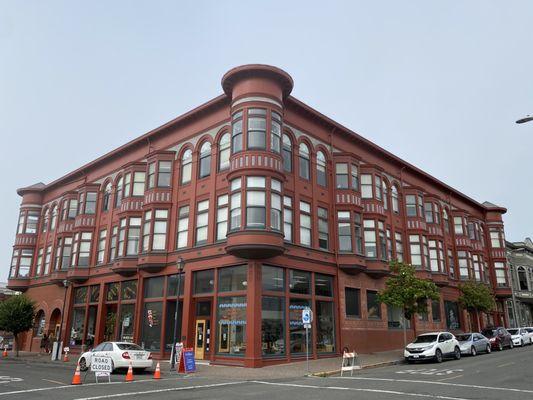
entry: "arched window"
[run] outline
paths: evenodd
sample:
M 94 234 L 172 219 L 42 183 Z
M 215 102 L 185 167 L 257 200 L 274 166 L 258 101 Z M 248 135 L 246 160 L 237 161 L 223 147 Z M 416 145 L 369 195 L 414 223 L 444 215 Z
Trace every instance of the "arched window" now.
M 183 154 L 182 160 L 181 183 L 184 184 L 189 183 L 191 180 L 192 166 L 192 151 L 188 148 Z
M 119 207 L 121 205 L 123 194 L 123 177 L 120 177 L 118 181 L 116 186 L 115 197 L 115 207 Z
M 54 231 L 56 224 L 57 220 L 58 210 L 57 205 L 54 205 L 51 212 L 50 229 L 50 231 Z
M 230 156 L 230 137 L 229 133 L 225 133 L 221 138 L 219 144 L 219 171 L 225 170 L 229 168 L 230 164 L 229 160 Z
M 322 151 L 318 151 L 317 154 L 317 183 L 322 186 L 327 186 L 326 167 L 326 159 L 324 154 Z
M 385 210 L 388 210 L 388 202 L 389 204 L 388 193 L 389 193 L 388 184 L 385 182 L 383 182 L 383 206 Z
M 525 267 L 519 267 L 518 270 L 518 278 L 520 290 L 527 291 L 529 291 L 529 287 L 528 283 L 527 274 L 524 268 Z
M 399 208 L 398 191 L 396 186 L 394 185 L 393 185 L 391 190 L 392 206 L 393 212 L 398 213 L 399 213 Z
M 47 232 L 49 224 L 49 218 L 50 216 L 48 208 L 43 211 L 42 223 L 41 228 L 41 232 Z
M 209 142 L 205 142 L 201 147 L 200 154 L 200 160 L 199 177 L 202 178 L 206 177 L 210 175 L 211 163 L 211 145 Z
M 283 164 L 284 170 L 287 172 L 292 172 L 292 143 L 290 138 L 287 134 L 283 134 L 283 148 L 282 152 Z
M 111 196 L 112 186 L 110 182 L 108 182 L 104 189 L 102 205 L 102 211 L 104 211 L 104 212 L 109 210 L 110 200 Z
M 308 146 L 304 143 L 301 143 L 299 147 L 299 174 L 302 179 L 309 180 L 310 178 L 310 159 L 309 150 Z

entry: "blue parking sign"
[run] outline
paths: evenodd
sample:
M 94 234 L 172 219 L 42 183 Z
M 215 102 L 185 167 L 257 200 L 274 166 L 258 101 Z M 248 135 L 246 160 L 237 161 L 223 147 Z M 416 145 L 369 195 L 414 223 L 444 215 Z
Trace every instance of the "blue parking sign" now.
M 310 308 L 306 308 L 302 310 L 302 323 L 305 324 L 310 324 L 312 321 L 312 312 Z

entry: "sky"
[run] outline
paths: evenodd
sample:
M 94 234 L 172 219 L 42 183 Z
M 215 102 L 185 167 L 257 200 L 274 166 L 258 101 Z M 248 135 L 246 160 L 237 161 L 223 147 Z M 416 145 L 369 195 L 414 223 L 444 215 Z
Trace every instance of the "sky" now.
M 518 125 L 513 121 L 533 112 L 533 2 L 484 0 L 358 1 L 106 1 L 0 0 L 0 196 L 0 282 L 7 279 L 20 202 L 16 189 L 41 181 L 48 183 L 107 152 L 221 94 L 220 78 L 231 67 L 249 63 L 263 63 L 277 66 L 288 72 L 295 81 L 293 96 L 480 202 L 487 200 L 509 209 L 504 218 L 507 239 L 515 242 L 533 234 L 533 170 L 529 164 L 533 145 L 533 123 Z

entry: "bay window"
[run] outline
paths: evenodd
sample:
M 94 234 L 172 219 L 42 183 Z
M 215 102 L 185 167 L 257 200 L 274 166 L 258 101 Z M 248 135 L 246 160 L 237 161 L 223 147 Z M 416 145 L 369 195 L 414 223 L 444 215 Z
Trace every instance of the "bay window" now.
M 459 274 L 461 280 L 465 280 L 469 279 L 469 273 L 470 265 L 469 267 L 470 259 L 470 253 L 466 251 L 459 251 L 457 252 L 458 258 Z
M 352 252 L 352 238 L 351 234 L 350 211 L 337 211 L 338 228 L 338 232 L 339 252 Z
M 280 153 L 281 147 L 281 133 L 282 129 L 281 126 L 282 122 L 281 119 L 281 115 L 276 112 L 272 111 L 271 114 L 271 138 L 270 147 L 272 151 L 276 153 Z
M 416 217 L 417 215 L 417 211 L 416 196 L 414 195 L 407 195 L 405 196 L 406 208 L 406 213 L 408 217 Z
M 155 218 L 153 224 L 153 228 L 152 251 L 161 251 L 166 249 L 167 224 L 168 218 L 168 210 L 163 209 L 155 210 Z
M 99 232 L 98 246 L 97 255 L 97 264 L 100 264 L 104 263 L 105 257 L 105 247 L 106 243 L 107 231 L 108 230 L 104 229 Z M 59 249 L 55 251 L 59 252 Z
M 396 260 L 399 262 L 403 262 L 404 258 L 403 253 L 404 255 L 403 247 L 403 243 L 402 234 L 399 232 L 395 232 L 395 238 L 396 256 Z
M 362 221 L 361 214 L 357 213 L 354 213 L 354 228 L 355 248 L 355 252 L 358 254 L 362 255 L 363 253 L 363 231 L 362 227 L 361 222 Z
M 385 234 L 384 223 L 380 221 L 378 221 L 379 242 L 380 250 L 380 256 L 381 260 L 386 261 L 387 259 L 387 243 Z
M 422 251 L 421 246 L 420 235 L 409 235 L 410 252 L 411 258 L 411 265 L 412 265 L 418 268 L 422 267 Z
M 508 286 L 505 267 L 505 263 L 503 262 L 494 262 L 495 273 L 496 277 L 496 283 L 498 287 L 506 287 Z
M 109 249 L 109 254 L 108 258 L 111 263 L 116 257 L 116 253 L 118 234 L 118 226 L 114 226 L 112 227 L 112 231 Z
M 44 274 L 47 275 L 50 273 L 51 260 L 52 246 L 47 246 L 46 249 L 44 260 Z M 19 267 L 19 274 L 20 272 L 20 265 Z
M 490 229 L 489 232 L 490 236 L 491 246 L 493 248 L 503 248 L 505 240 L 504 241 L 503 233 L 498 229 Z
M 243 125 L 242 118 L 244 112 L 240 111 L 232 115 L 232 153 L 237 153 L 243 151 Z
M 375 184 L 375 195 L 376 199 L 381 201 L 382 199 L 382 181 L 381 177 L 376 175 L 374 178 Z
M 148 176 L 147 185 L 148 189 L 151 189 L 155 187 L 155 183 L 156 177 L 155 172 L 156 174 L 156 166 L 155 162 L 152 162 L 148 164 Z
M 266 150 L 266 110 L 262 109 L 248 109 L 247 130 L 247 149 L 253 149 Z
M 361 177 L 361 197 L 364 199 L 369 199 L 373 198 L 372 179 L 372 175 L 368 174 L 362 174 Z
M 126 248 L 126 256 L 136 256 L 139 252 L 140 231 L 141 227 L 141 217 L 130 217 L 128 221 L 129 222 L 128 227 L 127 243 Z
M 251 228 L 265 228 L 266 224 L 266 192 L 265 194 L 266 181 L 265 177 L 246 177 L 246 227 Z M 261 190 L 249 190 L 251 189 L 263 189 Z
M 284 236 L 284 240 L 288 242 L 292 242 L 293 232 L 293 217 L 292 198 L 288 196 L 284 196 L 283 200 L 284 204 L 283 217 L 284 223 L 283 230 Z
M 376 228 L 376 224 L 374 220 L 369 220 L 365 219 L 363 222 L 364 232 L 364 244 L 365 256 L 369 258 L 377 258 L 377 247 Z
M 348 164 L 346 163 L 338 163 L 335 165 L 336 173 L 336 188 L 339 189 L 348 189 L 349 187 L 349 177 Z
M 74 241 L 72 251 L 71 266 L 78 266 L 85 267 L 89 265 L 91 248 L 92 234 L 91 232 L 83 232 L 77 233 L 74 237 Z M 45 259 L 45 265 L 46 263 L 46 257 Z M 45 268 L 46 271 L 46 265 Z
M 144 194 L 145 182 L 146 176 L 145 172 L 144 172 L 137 171 L 133 173 L 133 185 L 132 196 L 143 196 Z
M 270 220 L 271 228 L 275 230 L 281 231 L 282 211 L 281 198 L 281 194 L 274 192 L 274 185 L 272 185 L 271 202 L 270 207 L 271 205 Z
M 454 231 L 456 235 L 464 235 L 465 233 L 463 219 L 464 221 L 464 218 L 460 216 L 455 216 L 454 218 L 453 216 L 454 226 Z
M 158 179 L 157 186 L 160 187 L 170 187 L 172 162 L 170 161 L 159 161 L 158 166 Z
M 351 164 L 351 188 L 356 191 L 359 190 L 359 183 L 358 172 L 358 168 L 355 164 Z

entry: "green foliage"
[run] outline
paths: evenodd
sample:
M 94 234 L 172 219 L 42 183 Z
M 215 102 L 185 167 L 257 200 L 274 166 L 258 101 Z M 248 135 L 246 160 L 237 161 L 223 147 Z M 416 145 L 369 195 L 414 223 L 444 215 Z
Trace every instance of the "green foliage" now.
M 469 281 L 458 285 L 462 295 L 458 299 L 458 303 L 465 309 L 469 311 L 484 312 L 489 312 L 494 309 L 495 305 L 494 295 L 488 286 L 480 282 L 473 281 Z
M 16 353 L 18 357 L 19 346 L 18 335 L 23 332 L 27 331 L 33 327 L 35 312 L 35 304 L 31 299 L 24 295 L 15 295 L 0 303 L 0 330 L 4 330 L 13 333 L 16 346 Z
M 388 278 L 385 284 L 386 288 L 377 294 L 379 301 L 388 305 L 403 309 L 404 317 L 409 320 L 415 314 L 427 313 L 428 300 L 438 300 L 440 296 L 438 288 L 432 281 L 419 278 L 416 275 L 416 269 L 412 266 L 407 264 L 394 261 L 389 264 L 393 274 Z

